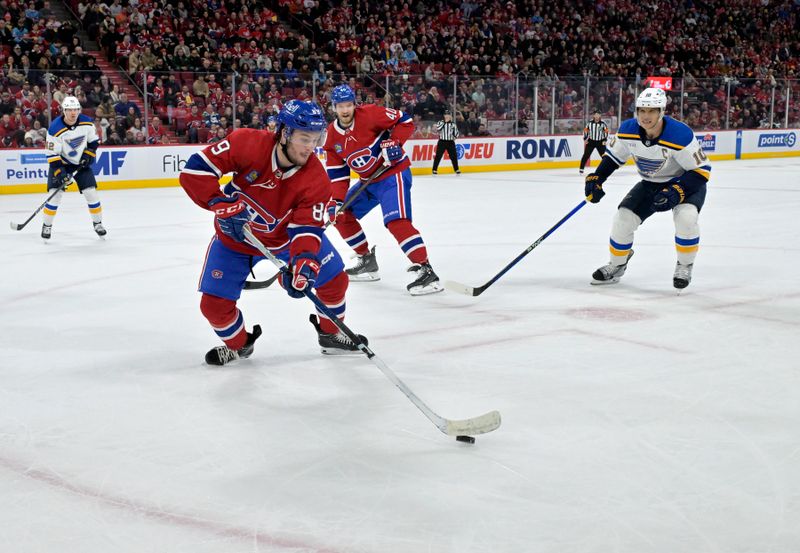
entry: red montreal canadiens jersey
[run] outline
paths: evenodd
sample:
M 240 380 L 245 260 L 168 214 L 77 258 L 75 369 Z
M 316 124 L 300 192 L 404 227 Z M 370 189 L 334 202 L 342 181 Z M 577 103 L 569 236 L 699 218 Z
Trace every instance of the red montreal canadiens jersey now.
M 403 144 L 413 132 L 414 126 L 411 117 L 399 110 L 369 104 L 355 107 L 353 124 L 347 129 L 343 129 L 335 119 L 328 127 L 325 146 L 327 171 L 332 183 L 334 199 L 343 199 L 349 186 L 350 169 L 363 178 L 367 178 L 382 167 L 384 160 L 381 154 L 380 142 L 391 138 Z M 409 158 L 405 155 L 381 177 L 385 178 L 402 171 L 410 166 Z
M 284 172 L 278 167 L 276 136 L 272 133 L 251 129 L 239 129 L 230 134 L 227 139 L 211 145 L 191 156 L 180 175 L 180 184 L 195 203 L 204 208 L 213 211 L 214 207 L 209 208 L 208 202 L 215 198 L 238 194 L 246 200 L 252 217 L 251 228 L 255 235 L 272 251 L 276 253 L 290 246 L 292 258 L 300 252 L 318 252 L 321 242 L 324 209 L 331 195 L 330 181 L 320 161 L 312 154 L 304 166 L 296 166 Z M 217 235 L 224 245 L 236 251 L 251 255 L 261 255 L 254 248 L 232 239 L 223 233 L 215 221 Z M 220 190 L 219 178 L 228 173 L 233 173 L 233 181 L 225 186 L 225 194 Z

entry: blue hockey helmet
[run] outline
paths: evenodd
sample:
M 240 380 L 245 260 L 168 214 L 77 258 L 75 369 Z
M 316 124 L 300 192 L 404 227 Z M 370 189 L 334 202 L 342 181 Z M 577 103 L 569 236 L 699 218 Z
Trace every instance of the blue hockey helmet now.
M 278 115 L 278 121 L 284 126 L 290 129 L 313 132 L 321 132 L 325 130 L 327 123 L 323 112 L 319 105 L 313 102 L 308 102 L 294 99 L 287 102 L 280 111 Z
M 355 103 L 355 95 L 353 90 L 346 84 L 336 86 L 331 93 L 331 100 L 334 105 L 338 103 L 347 102 L 351 102 Z

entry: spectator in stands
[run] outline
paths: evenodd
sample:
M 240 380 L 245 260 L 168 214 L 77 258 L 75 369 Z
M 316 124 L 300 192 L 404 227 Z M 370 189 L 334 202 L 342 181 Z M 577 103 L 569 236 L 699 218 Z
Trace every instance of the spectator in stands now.
M 118 117 L 127 117 L 132 112 L 135 117 L 141 117 L 141 112 L 138 107 L 134 102 L 129 100 L 126 93 L 123 92 L 119 94 L 119 102 L 116 103 L 114 107 L 115 112 Z
M 220 122 L 220 115 L 215 104 L 207 104 L 206 109 L 203 114 L 204 123 L 206 128 L 212 128 L 212 126 L 218 126 Z
M 16 100 L 11 95 L 9 90 L 3 90 L 0 94 L 0 116 L 13 113 L 16 106 Z
M 32 128 L 25 133 L 25 137 L 26 141 L 30 138 L 31 144 L 35 147 L 41 147 L 44 143 L 46 139 L 46 129 L 43 128 L 41 122 L 38 120 L 34 120 L 33 123 Z
M 170 73 L 167 81 L 164 85 L 164 102 L 166 106 L 176 107 L 178 102 L 178 97 L 181 90 L 181 85 L 176 79 L 175 73 Z
M 191 106 L 189 114 L 186 119 L 187 135 L 189 143 L 198 143 L 199 139 L 198 132 L 200 128 L 205 126 L 203 116 L 199 111 L 198 105 Z
M 158 116 L 153 116 L 149 127 L 147 130 L 147 142 L 151 144 L 163 143 L 163 137 L 166 136 L 166 130 L 162 125 L 161 121 Z
M 217 127 L 215 132 L 209 137 L 208 143 L 214 143 L 219 142 L 226 139 L 227 134 L 225 129 L 221 127 Z
M 97 129 L 98 135 L 101 139 L 101 143 L 107 142 L 108 138 L 109 129 L 111 125 L 110 121 L 106 118 L 95 117 L 95 125 Z
M 156 66 L 156 63 L 158 59 L 156 55 L 153 52 L 151 46 L 145 46 L 141 55 L 140 61 L 142 65 L 144 65 L 145 69 L 149 70 Z
M 138 133 L 147 134 L 145 129 L 141 117 L 134 117 L 132 122 L 129 126 L 130 129 L 133 130 L 135 136 Z M 126 117 L 126 121 L 128 121 L 128 117 Z
M 478 107 L 482 107 L 486 101 L 486 96 L 481 85 L 477 85 L 474 91 L 471 96 L 472 101 L 476 103 Z
M 116 115 L 116 113 L 110 98 L 110 96 L 104 96 L 101 104 L 96 108 L 94 116 L 107 119 L 110 121 L 114 119 Z
M 118 84 L 114 83 L 111 87 L 111 89 L 109 92 L 109 96 L 111 100 L 112 104 L 117 104 L 122 101 L 122 94 Z M 127 100 L 127 94 L 126 96 L 126 102 Z
M 116 130 L 115 130 L 111 132 L 111 133 L 108 137 L 105 143 L 107 145 L 123 145 L 123 142 Z
M 485 124 L 484 123 L 480 123 L 477 131 L 474 136 L 491 136 L 491 134 L 487 129 Z
M 194 82 L 192 90 L 195 97 L 202 97 L 205 101 L 210 96 L 210 90 L 208 84 L 205 79 L 204 75 L 198 75 Z
M 480 126 L 480 122 L 477 117 L 475 111 L 470 111 L 467 115 L 463 127 L 467 136 L 477 136 L 478 131 Z
M 86 96 L 86 101 L 81 103 L 84 108 L 95 108 L 102 104 L 103 98 L 104 96 L 99 82 L 95 82 L 89 92 Z

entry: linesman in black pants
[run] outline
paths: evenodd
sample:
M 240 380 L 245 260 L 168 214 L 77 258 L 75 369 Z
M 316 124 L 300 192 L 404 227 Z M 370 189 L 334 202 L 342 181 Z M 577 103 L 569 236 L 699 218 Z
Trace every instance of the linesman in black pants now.
M 609 131 L 606 123 L 601 120 L 601 114 L 599 110 L 595 110 L 592 116 L 592 120 L 587 123 L 583 135 L 585 147 L 583 156 L 580 162 L 580 174 L 584 174 L 584 168 L 592 153 L 596 147 L 601 157 L 605 152 L 605 146 Z
M 456 125 L 452 120 L 452 116 L 449 111 L 445 111 L 442 120 L 436 123 L 436 129 L 439 134 L 432 171 L 433 176 L 438 174 L 438 167 L 445 151 L 447 151 L 456 174 L 461 174 L 458 163 L 455 141 L 460 134 Z

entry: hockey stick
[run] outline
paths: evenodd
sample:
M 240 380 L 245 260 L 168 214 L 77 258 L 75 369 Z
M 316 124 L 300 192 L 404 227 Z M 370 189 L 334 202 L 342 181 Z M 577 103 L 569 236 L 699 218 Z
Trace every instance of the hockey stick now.
M 448 281 L 444 284 L 449 290 L 472 296 L 478 296 L 481 294 L 500 278 L 528 254 L 572 216 L 588 203 L 587 200 L 584 200 L 574 208 L 551 228 L 487 282 L 481 286 L 477 287 L 472 287 L 453 281 Z
M 430 409 L 408 386 L 394 374 L 391 370 L 366 344 L 362 343 L 357 335 L 348 327 L 315 295 L 309 287 L 304 290 L 304 295 L 309 298 L 320 312 L 325 314 L 358 348 L 363 353 L 372 361 L 395 386 L 399 388 L 420 411 L 443 433 L 452 436 L 471 436 L 487 433 L 497 429 L 501 423 L 501 417 L 499 411 L 491 411 L 477 417 L 461 420 L 454 420 L 443 418 Z M 246 242 L 258 250 L 270 261 L 278 267 L 281 273 L 290 273 L 287 264 L 273 255 L 251 232 L 249 225 L 244 225 L 244 231 Z
M 64 191 L 68 187 L 75 181 L 72 178 L 67 184 L 63 186 L 56 189 L 26 220 L 22 224 L 17 224 L 12 221 L 11 220 L 10 225 L 11 229 L 19 231 L 23 229 L 45 206 L 52 198 L 60 192 Z
M 352 196 L 337 209 L 332 219 L 325 223 L 323 229 L 326 230 L 339 215 L 352 204 L 359 195 L 373 182 L 391 168 L 391 165 L 385 165 L 384 168 L 378 171 L 370 177 L 362 182 L 358 189 L 354 192 Z M 280 276 L 280 271 L 267 280 L 261 281 L 245 281 L 244 286 L 244 290 L 263 289 L 268 287 Z

